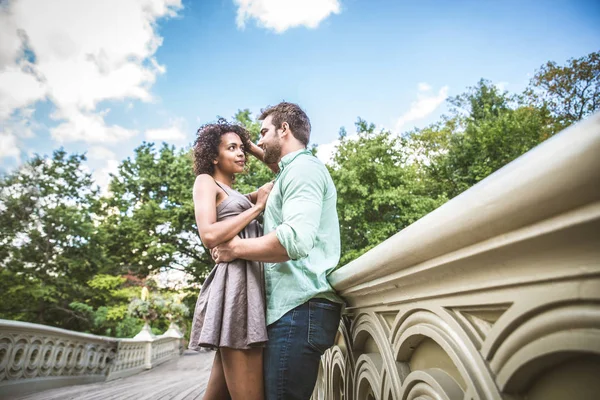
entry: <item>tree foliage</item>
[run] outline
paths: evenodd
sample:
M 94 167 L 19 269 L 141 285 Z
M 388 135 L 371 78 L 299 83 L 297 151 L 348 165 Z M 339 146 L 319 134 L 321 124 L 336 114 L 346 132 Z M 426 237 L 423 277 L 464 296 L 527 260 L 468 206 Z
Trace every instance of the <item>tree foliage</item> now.
M 0 270 L 0 313 L 5 318 L 46 323 L 83 330 L 83 322 L 69 305 L 74 301 L 86 298 L 90 294 L 86 282 L 97 273 L 113 273 L 117 272 L 106 256 L 103 246 L 104 238 L 98 227 L 102 212 L 97 196 L 98 192 L 92 183 L 91 175 L 82 169 L 83 155 L 69 155 L 62 149 L 54 152 L 52 157 L 36 156 L 0 181 L 0 258 L 2 262 Z
M 140 287 L 134 284 L 125 277 L 105 274 L 97 274 L 85 283 L 89 289 L 89 294 L 87 298 L 72 302 L 69 306 L 79 318 L 84 331 L 100 335 L 120 337 L 133 337 L 141 328 L 142 324 L 141 320 L 131 317 L 128 313 L 128 303 L 140 293 Z
M 375 132 L 375 126 L 360 119 L 356 122 L 357 135 L 351 138 L 341 133 L 339 145 L 335 154 L 333 166 L 329 168 L 338 192 L 338 209 L 342 246 L 342 265 L 352 260 L 434 209 L 445 201 L 445 196 L 433 197 L 429 195 L 415 165 L 408 162 L 408 155 L 404 148 L 405 140 L 394 136 L 386 131 Z
M 118 171 L 112 178 L 110 185 L 111 195 L 106 199 L 107 217 L 102 225 L 108 239 L 107 246 L 113 262 L 132 273 L 143 276 L 165 268 L 176 269 L 187 272 L 197 279 L 203 279 L 210 267 L 210 257 L 202 245 L 195 224 L 192 191 L 194 179 L 189 150 L 179 150 L 164 144 L 157 150 L 153 143 L 144 143 L 134 150 L 134 156 L 126 159 L 118 166 Z
M 582 119 L 600 109 L 600 52 L 594 52 L 580 58 L 568 60 L 566 66 L 561 66 L 551 60 L 537 70 L 530 83 L 527 94 L 534 104 L 540 107 L 547 107 L 556 121 L 558 130 L 562 129 L 571 124 Z
M 524 104 L 520 96 L 510 96 L 487 81 L 482 80 L 475 86 L 470 88 L 465 93 L 448 100 L 453 107 L 453 114 L 443 122 L 412 133 L 411 140 L 424 147 L 424 155 L 428 162 L 424 167 L 435 187 L 435 193 L 446 194 L 448 198 L 454 197 L 534 147 L 553 134 L 552 120 L 546 108 L 537 108 Z

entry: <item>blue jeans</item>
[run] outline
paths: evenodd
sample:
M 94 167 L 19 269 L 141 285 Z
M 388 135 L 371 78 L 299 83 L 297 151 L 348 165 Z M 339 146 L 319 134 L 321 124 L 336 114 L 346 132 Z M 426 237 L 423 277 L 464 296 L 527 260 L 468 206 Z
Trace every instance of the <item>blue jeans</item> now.
M 321 355 L 333 345 L 341 318 L 341 305 L 324 299 L 313 298 L 307 302 L 291 310 L 278 320 L 267 327 L 269 340 L 266 345 L 264 353 L 264 364 L 265 396 L 266 400 L 308 400 L 312 394 L 316 382 Z

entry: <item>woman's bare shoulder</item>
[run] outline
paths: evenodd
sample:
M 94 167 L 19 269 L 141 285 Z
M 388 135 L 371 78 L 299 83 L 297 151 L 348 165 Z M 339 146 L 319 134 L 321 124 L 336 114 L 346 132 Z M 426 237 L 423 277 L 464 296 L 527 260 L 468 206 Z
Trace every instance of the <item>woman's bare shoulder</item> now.
M 216 185 L 214 179 L 211 175 L 207 174 L 201 174 L 196 176 L 195 181 L 195 185 L 201 184 L 202 185 L 208 185 L 206 184 Z
M 208 190 L 215 190 L 216 192 L 216 184 L 212 176 L 207 174 L 201 174 L 197 176 L 196 176 L 194 184 L 194 191 L 201 190 L 205 191 Z

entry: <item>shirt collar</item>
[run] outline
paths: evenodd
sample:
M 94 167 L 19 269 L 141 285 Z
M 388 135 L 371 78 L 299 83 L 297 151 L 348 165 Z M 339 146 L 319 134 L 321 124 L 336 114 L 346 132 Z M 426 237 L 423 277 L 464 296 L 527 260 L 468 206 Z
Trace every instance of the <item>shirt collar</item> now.
M 299 155 L 304 154 L 312 154 L 309 149 L 304 148 L 287 154 L 283 157 L 281 159 L 278 165 L 280 169 L 280 173 L 282 172 L 285 167 L 295 160 Z

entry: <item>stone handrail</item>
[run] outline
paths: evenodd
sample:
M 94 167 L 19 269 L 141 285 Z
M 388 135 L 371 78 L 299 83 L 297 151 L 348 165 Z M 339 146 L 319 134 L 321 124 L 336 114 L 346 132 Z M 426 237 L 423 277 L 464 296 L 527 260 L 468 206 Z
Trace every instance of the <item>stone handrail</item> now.
M 581 399 L 597 399 L 600 392 L 600 209 L 600 113 L 558 134 L 360 257 L 331 274 L 330 282 L 347 301 L 347 308 L 336 339 L 336 345 L 322 357 L 319 380 L 312 399 L 396 400 L 421 399 Z
M 75 332 L 47 326 L 23 322 L 0 319 L 0 399 L 10 398 L 16 395 L 69 385 L 99 382 L 129 376 L 151 368 L 182 353 L 182 334 L 172 325 L 164 335 L 154 337 L 149 335 L 128 339 L 118 339 Z

